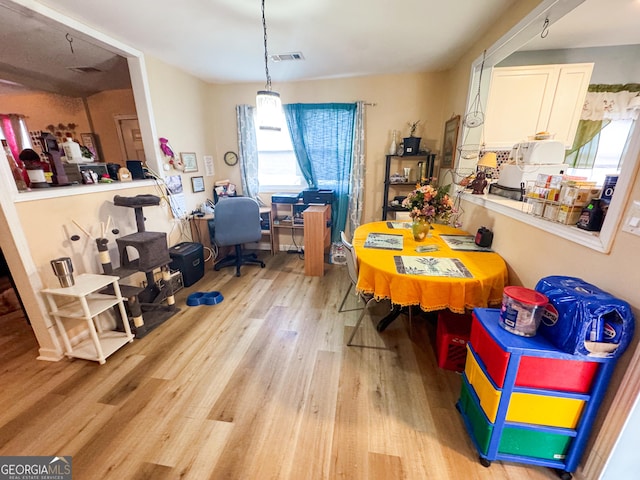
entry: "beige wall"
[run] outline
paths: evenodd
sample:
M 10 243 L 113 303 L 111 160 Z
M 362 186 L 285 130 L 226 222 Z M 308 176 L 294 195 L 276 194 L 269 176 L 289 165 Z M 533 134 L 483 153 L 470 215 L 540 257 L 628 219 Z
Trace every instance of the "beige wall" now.
M 164 195 L 161 189 L 133 184 L 128 188 L 113 191 L 104 186 L 86 186 L 82 194 L 37 200 L 21 201 L 9 206 L 7 218 L 3 215 L 0 221 L 4 233 L 0 238 L 3 251 L 12 252 L 16 247 L 14 242 L 25 243 L 18 248 L 30 252 L 29 266 L 23 267 L 13 257 L 9 262 L 41 348 L 49 359 L 59 344 L 51 321 L 45 314 L 46 308 L 36 292 L 26 292 L 28 285 L 43 287 L 56 286 L 57 280 L 51 271 L 50 260 L 62 256 L 71 256 L 76 273 L 93 273 L 103 271 L 98 261 L 95 239 L 100 236 L 101 223 L 106 223 L 109 216 L 120 231 L 119 236 L 136 231 L 134 209 L 113 206 L 113 195 L 133 196 L 141 194 Z M 193 209 L 206 198 L 205 194 L 191 195 L 190 176 L 203 175 L 202 156 L 208 149 L 207 145 L 214 134 L 205 126 L 205 84 L 176 69 L 152 60 L 148 64 L 152 105 L 159 131 L 170 138 L 176 151 L 192 151 L 198 154 L 199 172 L 192 174 L 183 174 L 188 208 Z M 169 246 L 190 239 L 188 225 L 173 219 L 168 207 L 167 200 L 163 199 L 161 206 L 144 208 L 147 231 L 167 231 Z M 91 98 L 93 102 L 105 115 L 96 115 L 95 122 L 116 126 L 112 115 L 132 112 L 130 96 L 121 92 L 113 92 Z M 21 231 L 17 237 L 11 235 L 5 226 L 14 215 L 19 219 Z M 108 233 L 113 261 L 117 265 L 116 235 Z M 74 221 L 90 233 L 90 239 L 75 225 Z M 69 238 L 77 233 L 81 240 L 73 242 Z M 12 229 L 19 227 L 12 221 Z
M 132 196 L 143 194 L 160 194 L 154 187 L 137 187 L 132 183 L 130 188 L 121 190 L 96 192 L 92 190 L 85 194 L 35 201 L 21 202 L 15 205 L 35 268 L 32 274 L 39 277 L 42 288 L 55 287 L 60 286 L 50 266 L 50 260 L 60 257 L 71 257 L 75 274 L 88 273 L 102 273 L 102 267 L 98 259 L 95 239 L 101 237 L 101 224 L 106 224 L 110 215 L 110 228 L 105 237 L 109 239 L 109 249 L 114 266 L 119 266 L 116 238 L 136 232 L 135 214 L 132 208 L 114 206 L 113 195 Z M 42 299 L 26 297 L 20 292 L 31 322 L 42 348 L 51 348 L 53 342 L 44 335 L 58 336 L 51 319 L 42 314 L 39 309 L 44 307 Z M 173 227 L 165 200 L 160 206 L 145 207 L 143 211 L 146 219 L 145 226 L 148 231 L 163 231 L 168 233 L 169 245 L 178 244 L 180 228 Z M 110 230 L 115 227 L 121 231 L 115 236 Z M 79 235 L 80 239 L 76 241 L 71 240 L 72 235 Z M 83 229 L 91 236 L 86 235 Z
M 181 152 L 195 152 L 198 164 L 198 172 L 185 173 L 171 169 L 164 173 L 172 175 L 181 175 L 185 193 L 188 212 L 193 211 L 212 195 L 213 177 L 205 176 L 203 155 L 214 155 L 217 134 L 208 121 L 208 111 L 216 106 L 207 103 L 208 91 L 211 87 L 190 75 L 153 58 L 147 57 L 146 62 L 149 88 L 158 137 L 166 137 L 177 156 Z M 191 178 L 195 176 L 203 176 L 205 181 L 205 192 L 192 194 Z
M 408 135 L 408 122 L 422 120 L 417 135 L 422 137 L 422 146 L 434 150 L 440 149 L 445 121 L 453 113 L 443 107 L 449 91 L 445 73 L 414 73 L 405 74 L 284 83 L 274 83 L 273 88 L 280 93 L 283 103 L 350 102 L 361 100 L 376 105 L 366 107 L 365 124 L 365 143 L 366 167 L 364 213 L 363 223 L 381 219 L 383 200 L 384 164 L 393 130 L 397 130 L 399 138 Z M 239 166 L 228 167 L 220 160 L 226 150 L 237 150 L 235 108 L 236 104 L 255 104 L 255 93 L 264 86 L 260 84 L 247 85 L 215 85 L 211 94 L 211 124 L 215 126 L 218 149 L 216 153 L 216 179 L 228 178 L 240 185 Z
M 72 123 L 77 124 L 76 133 L 90 131 L 88 120 L 82 99 L 69 97 L 61 95 L 44 93 L 25 94 L 3 95 L 0 99 L 0 105 L 1 113 L 13 113 L 25 115 L 27 127 L 32 131 L 39 130 L 48 131 L 47 126 L 52 124 L 56 126 L 61 122 L 65 125 Z M 77 134 L 75 139 L 79 140 Z
M 123 89 L 102 92 L 87 98 L 87 105 L 92 118 L 88 118 L 84 102 L 81 98 L 75 98 L 56 94 L 44 93 L 4 95 L 0 99 L 2 113 L 16 113 L 25 115 L 28 128 L 33 131 L 38 130 L 48 131 L 46 127 L 50 125 L 76 123 L 75 138 L 78 142 L 83 143 L 79 134 L 93 132 L 98 134 L 102 154 L 100 161 L 124 164 L 117 135 L 114 115 L 136 115 L 136 110 L 131 89 Z
M 102 269 L 98 260 L 95 239 L 100 237 L 102 223 L 106 224 L 109 216 L 111 217 L 111 228 L 118 228 L 121 232 L 117 235 L 108 232 L 109 245 L 115 265 L 118 265 L 115 238 L 137 231 L 134 210 L 130 208 L 114 206 L 113 201 L 114 195 L 131 196 L 143 194 L 160 194 L 154 187 L 135 187 L 132 182 L 132 187 L 124 190 L 98 192 L 36 201 L 22 202 L 16 205 L 28 245 L 29 250 L 45 287 L 59 286 L 49 264 L 49 260 L 63 256 L 71 257 L 76 273 L 100 273 Z M 143 211 L 146 219 L 145 226 L 148 231 L 173 231 L 173 239 L 170 244 L 177 243 L 177 229 L 172 229 L 167 205 L 164 200 L 160 206 L 145 207 Z M 74 221 L 92 235 L 89 239 Z M 78 241 L 71 241 L 71 236 L 77 234 L 82 238 Z
M 93 132 L 97 132 L 101 155 L 100 161 L 108 163 L 117 163 L 124 166 L 126 160 L 122 158 L 122 154 L 114 117 L 117 115 L 137 115 L 132 89 L 121 89 L 108 91 L 98 93 L 87 98 L 87 102 L 93 126 Z M 90 128 L 78 131 L 78 134 L 91 132 Z M 81 141 L 79 136 L 76 140 Z
M 481 225 L 491 226 L 494 230 L 494 246 L 509 264 L 512 282 L 531 287 L 542 277 L 555 274 L 578 276 L 627 301 L 638 311 L 640 307 L 640 297 L 637 292 L 637 286 L 640 279 L 640 256 L 630 254 L 640 248 L 640 237 L 619 230 L 610 254 L 605 254 L 583 247 L 520 222 L 465 202 L 463 206 L 464 211 L 463 218 L 465 230 L 474 231 Z M 476 43 L 476 48 L 461 60 L 450 73 L 449 82 L 456 87 L 447 103 L 453 105 L 463 105 L 466 101 L 471 62 L 482 53 L 482 49 L 487 48 L 514 23 L 526 14 L 527 10 L 522 11 L 520 3 L 527 3 L 533 6 L 538 2 L 519 2 L 507 15 L 502 16 L 500 28 L 494 26 L 489 34 Z M 632 200 L 640 198 L 640 180 L 635 171 L 632 194 L 625 207 L 626 212 Z
M 285 103 L 364 100 L 377 105 L 366 109 L 366 183 L 364 222 L 380 219 L 382 203 L 383 161 L 394 129 L 406 134 L 407 122 L 421 119 L 423 124 L 421 135 L 427 148 L 439 149 L 445 120 L 453 114 L 464 114 L 471 62 L 539 2 L 533 0 L 525 0 L 516 3 L 456 65 L 450 72 L 377 76 L 373 77 L 275 84 L 274 89 L 280 92 Z M 209 198 L 214 179 L 228 178 L 240 185 L 238 167 L 227 167 L 221 159 L 226 150 L 237 150 L 235 105 L 241 103 L 253 104 L 256 90 L 263 85 L 209 85 L 148 56 L 146 62 L 154 118 L 158 136 L 168 137 L 175 152 L 196 152 L 200 171 L 192 174 L 182 174 L 189 210 L 197 207 L 204 199 Z M 576 245 L 516 221 L 465 203 L 464 227 L 471 232 L 481 225 L 490 225 L 495 231 L 495 248 L 508 262 L 512 282 L 532 286 L 544 275 L 559 274 L 579 276 L 632 303 L 637 313 L 640 305 L 636 287 L 639 283 L 640 261 L 637 253 L 640 239 L 620 231 L 610 254 L 606 255 Z M 72 220 L 94 229 L 111 214 L 124 233 L 133 227 L 133 212 L 111 205 L 114 192 L 22 203 L 15 205 L 39 275 L 45 285 L 55 281 L 47 262 L 59 255 L 71 255 L 78 269 L 97 271 L 94 245 L 85 238 L 72 245 L 68 238 L 75 232 Z M 164 206 L 145 209 L 150 217 L 150 228 L 171 232 L 171 244 L 176 243 L 180 234 Z M 202 157 L 207 154 L 213 155 L 216 169 L 215 177 L 205 177 L 206 192 L 190 196 L 190 177 L 204 174 Z M 631 355 L 631 350 L 624 357 L 607 399 L 609 405 Z M 640 184 L 636 177 L 631 198 L 640 198 Z M 131 194 L 146 193 L 147 189 L 132 188 Z M 608 455 L 596 448 L 594 455 Z
M 508 264 L 511 283 L 533 288 L 540 278 L 551 275 L 562 275 L 579 277 L 628 302 L 632 305 L 636 318 L 640 318 L 640 296 L 637 289 L 640 281 L 640 238 L 623 231 L 619 228 L 610 253 L 605 254 L 583 247 L 520 222 L 463 201 L 463 229 L 473 232 L 482 225 L 491 227 L 494 232 L 494 247 Z M 631 368 L 637 363 L 639 354 L 636 334 L 633 343 L 620 360 L 599 415 L 584 462 L 589 462 L 588 478 L 594 478 L 610 451 L 611 443 L 619 431 L 640 389 L 640 381 Z M 446 102 L 456 111 L 465 105 L 472 62 L 482 54 L 483 49 L 488 48 L 513 25 L 527 14 L 539 2 L 532 0 L 519 2 L 501 18 L 452 69 L 448 78 L 452 93 Z M 625 206 L 626 213 L 632 201 L 640 199 L 640 180 L 637 170 L 634 174 L 632 193 Z M 612 432 L 599 431 L 604 424 L 611 428 Z M 625 393 L 616 396 L 619 389 Z

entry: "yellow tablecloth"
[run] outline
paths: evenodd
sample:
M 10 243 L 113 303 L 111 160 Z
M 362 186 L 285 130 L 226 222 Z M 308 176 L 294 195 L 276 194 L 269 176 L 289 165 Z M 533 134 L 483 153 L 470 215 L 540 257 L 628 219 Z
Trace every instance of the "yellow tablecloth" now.
M 448 308 L 455 313 L 464 313 L 466 309 L 501 304 L 503 289 L 508 281 L 508 272 L 504 261 L 498 254 L 491 252 L 474 252 L 451 250 L 441 238 L 439 234 L 467 234 L 469 233 L 449 226 L 434 224 L 430 237 L 421 242 L 415 242 L 410 229 L 389 228 L 387 222 L 372 222 L 358 227 L 354 233 L 353 243 L 358 261 L 359 271 L 357 289 L 362 292 L 374 295 L 375 299 L 390 299 L 393 304 L 402 306 L 419 305 L 424 312 Z M 394 256 L 406 256 L 427 256 L 459 259 L 472 274 L 474 278 L 457 278 L 397 273 Z M 372 232 L 403 235 L 403 251 L 363 247 L 368 235 Z M 439 247 L 438 251 L 422 253 L 415 252 L 417 245 L 434 245 Z

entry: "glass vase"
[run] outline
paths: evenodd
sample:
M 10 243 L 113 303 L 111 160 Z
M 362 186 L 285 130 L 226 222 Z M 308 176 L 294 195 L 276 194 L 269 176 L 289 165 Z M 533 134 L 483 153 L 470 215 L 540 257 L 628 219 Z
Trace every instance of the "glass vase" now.
M 397 131 L 393 130 L 392 139 L 389 150 L 389 155 L 391 155 L 395 156 L 397 153 L 396 133 L 396 132 Z
M 431 224 L 426 217 L 415 217 L 412 224 L 412 231 L 415 241 L 424 241 L 430 234 Z

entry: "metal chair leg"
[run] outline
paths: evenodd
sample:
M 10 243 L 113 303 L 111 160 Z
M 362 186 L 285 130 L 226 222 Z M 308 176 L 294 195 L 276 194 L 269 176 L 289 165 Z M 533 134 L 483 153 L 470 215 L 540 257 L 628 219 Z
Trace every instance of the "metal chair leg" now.
M 365 307 L 360 308 L 356 308 L 345 310 L 343 310 L 344 305 L 350 293 L 353 286 L 352 282 L 351 284 L 350 282 L 347 292 L 346 292 L 338 311 L 338 313 L 342 313 L 347 312 L 360 310 Z M 358 302 L 360 302 L 361 298 L 358 294 Z
M 352 342 L 355 335 L 360 326 L 366 312 L 366 304 L 364 308 L 363 308 L 361 313 L 356 324 L 352 333 L 347 343 L 347 346 L 352 346 Z

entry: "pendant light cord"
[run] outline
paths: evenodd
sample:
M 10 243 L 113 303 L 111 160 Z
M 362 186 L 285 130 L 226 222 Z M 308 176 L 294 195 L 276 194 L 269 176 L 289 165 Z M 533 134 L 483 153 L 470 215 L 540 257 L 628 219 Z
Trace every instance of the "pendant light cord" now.
M 262 0 L 262 19 L 264 39 L 264 56 L 265 68 L 266 82 L 267 80 L 266 87 L 266 91 L 271 91 L 271 78 L 269 73 L 268 64 L 267 36 L 267 31 L 265 15 L 265 0 Z

